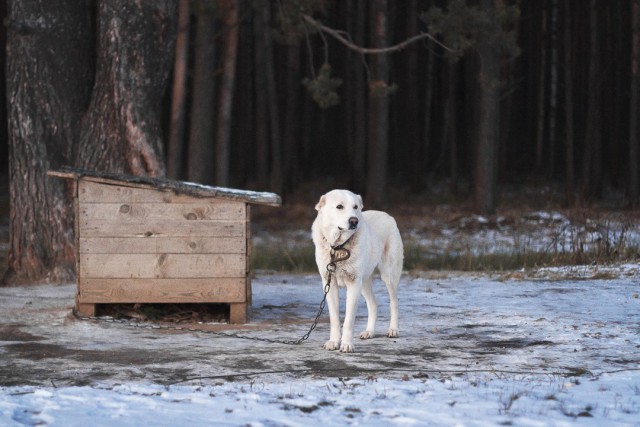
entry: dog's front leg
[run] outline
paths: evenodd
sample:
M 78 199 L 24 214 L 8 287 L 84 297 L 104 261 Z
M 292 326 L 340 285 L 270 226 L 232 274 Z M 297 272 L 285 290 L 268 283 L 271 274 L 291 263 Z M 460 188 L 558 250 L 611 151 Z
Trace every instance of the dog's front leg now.
M 341 344 L 340 349 L 341 352 L 354 352 L 353 337 L 358 299 L 362 288 L 362 282 L 360 278 L 353 283 L 347 286 L 345 316 L 343 327 Z
M 329 289 L 327 296 L 327 302 L 330 320 L 330 339 L 322 346 L 327 350 L 337 350 L 340 346 L 340 328 L 339 305 L 339 290 L 337 285 L 334 280 Z

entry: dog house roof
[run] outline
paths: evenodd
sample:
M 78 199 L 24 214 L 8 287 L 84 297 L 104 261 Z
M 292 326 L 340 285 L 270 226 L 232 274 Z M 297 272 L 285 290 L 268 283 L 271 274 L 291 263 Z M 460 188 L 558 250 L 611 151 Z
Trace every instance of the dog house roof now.
M 58 170 L 48 172 L 48 175 L 61 178 L 77 180 L 84 179 L 107 184 L 131 187 L 152 189 L 162 191 L 171 191 L 177 194 L 183 194 L 200 198 L 218 198 L 260 205 L 281 206 L 281 197 L 272 192 L 262 192 L 210 186 L 194 183 L 160 178 L 137 176 L 123 174 L 93 171 L 82 169 L 65 167 Z

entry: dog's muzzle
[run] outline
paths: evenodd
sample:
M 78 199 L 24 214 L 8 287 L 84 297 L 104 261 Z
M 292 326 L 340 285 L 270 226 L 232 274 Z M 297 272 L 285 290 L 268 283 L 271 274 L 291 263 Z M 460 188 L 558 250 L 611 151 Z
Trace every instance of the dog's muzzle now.
M 348 223 L 349 221 L 349 230 L 353 230 L 357 229 L 357 228 L 359 221 L 357 217 L 350 217 Z

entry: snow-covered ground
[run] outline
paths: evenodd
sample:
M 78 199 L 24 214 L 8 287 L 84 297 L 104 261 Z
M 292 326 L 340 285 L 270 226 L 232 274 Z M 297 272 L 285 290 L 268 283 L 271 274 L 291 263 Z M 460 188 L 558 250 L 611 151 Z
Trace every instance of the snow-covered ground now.
M 283 380 L 256 378 L 236 382 L 197 386 L 167 386 L 133 383 L 60 388 L 12 387 L 3 389 L 0 398 L 0 422 L 5 426 L 39 425 L 88 426 L 114 425 L 121 426 L 185 426 L 189 425 L 244 426 L 322 426 L 328 425 L 470 426 L 520 425 L 527 426 L 579 425 L 592 426 L 637 426 L 640 422 L 640 373 L 632 371 L 599 375 L 593 378 L 562 378 L 550 375 L 475 373 L 416 378 L 411 375 L 392 378 L 307 378 Z
M 356 354 L 329 353 L 320 348 L 328 335 L 327 313 L 308 341 L 297 347 L 195 333 L 141 329 L 69 319 L 75 285 L 0 288 L 0 426 L 160 425 L 296 426 L 337 425 L 478 426 L 510 425 L 535 426 L 640 426 L 640 266 L 626 265 L 561 268 L 493 274 L 431 272 L 406 274 L 401 281 L 401 338 L 388 339 L 382 335 L 388 320 L 388 301 L 379 282 L 376 286 L 380 304 L 379 336 L 356 343 Z M 315 275 L 260 275 L 253 281 L 253 322 L 239 331 L 245 335 L 284 339 L 297 338 L 307 331 L 321 296 L 321 285 Z M 356 327 L 364 327 L 366 312 L 362 301 Z

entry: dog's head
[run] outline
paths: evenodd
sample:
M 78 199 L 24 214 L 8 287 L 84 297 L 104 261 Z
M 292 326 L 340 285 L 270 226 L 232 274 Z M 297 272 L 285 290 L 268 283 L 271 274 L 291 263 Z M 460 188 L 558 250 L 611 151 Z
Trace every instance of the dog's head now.
M 362 212 L 363 204 L 362 197 L 347 190 L 332 190 L 321 197 L 315 208 L 322 219 L 322 227 L 329 241 L 338 244 L 347 240 L 352 234 L 356 232 L 362 220 Z

